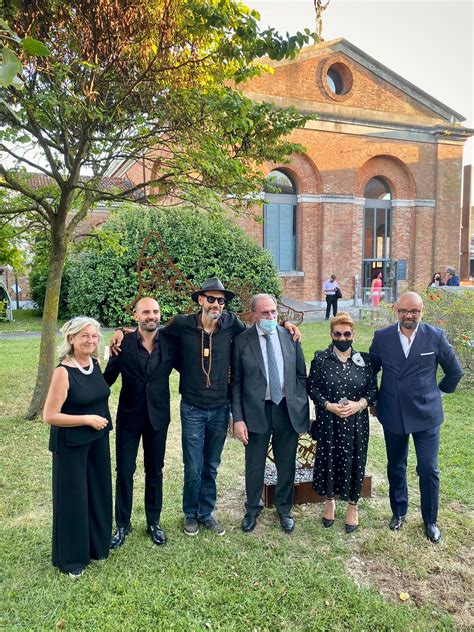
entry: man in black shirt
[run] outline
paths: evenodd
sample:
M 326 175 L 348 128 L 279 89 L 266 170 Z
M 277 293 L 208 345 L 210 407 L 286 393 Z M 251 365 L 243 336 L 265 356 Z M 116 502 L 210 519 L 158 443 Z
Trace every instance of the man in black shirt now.
M 166 536 L 159 524 L 162 505 L 162 473 L 170 414 L 169 376 L 175 359 L 173 340 L 160 335 L 158 327 L 160 322 L 160 309 L 157 301 L 151 298 L 143 298 L 136 304 L 135 313 L 138 329 L 124 339 L 121 353 L 110 358 L 104 373 L 105 381 L 111 386 L 121 373 L 122 385 L 117 413 L 116 444 L 116 481 L 115 514 L 117 528 L 109 547 L 114 549 L 122 545 L 131 528 L 130 520 L 132 511 L 133 483 L 138 448 L 141 437 L 143 442 L 145 477 L 145 509 L 148 531 L 154 544 L 161 545 L 166 543 Z
M 165 329 L 166 335 L 174 338 L 177 342 L 180 377 L 182 440 L 184 471 L 183 503 L 184 521 L 184 532 L 191 536 L 197 535 L 200 524 L 219 535 L 224 535 L 225 529 L 213 516 L 216 500 L 216 478 L 227 433 L 230 410 L 228 385 L 231 344 L 233 338 L 245 329 L 245 325 L 232 313 L 224 311 L 225 304 L 236 295 L 225 289 L 218 278 L 209 278 L 203 284 L 201 289 L 192 294 L 192 298 L 202 309 L 196 314 L 176 316 Z

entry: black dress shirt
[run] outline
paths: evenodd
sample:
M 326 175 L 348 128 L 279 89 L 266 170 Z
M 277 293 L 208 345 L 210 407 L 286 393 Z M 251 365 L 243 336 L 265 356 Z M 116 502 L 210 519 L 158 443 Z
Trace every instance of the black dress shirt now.
M 134 335 L 135 335 L 137 342 L 138 355 L 141 367 L 147 378 L 151 375 L 158 365 L 159 361 L 159 344 L 158 329 L 153 340 L 153 348 L 151 354 L 143 345 L 142 338 L 138 329 L 137 330 Z
M 202 408 L 215 408 L 229 403 L 229 377 L 232 339 L 247 328 L 233 313 L 224 311 L 221 315 L 211 336 L 202 329 L 200 313 L 176 316 L 172 321 L 161 330 L 161 335 L 172 336 L 176 341 L 178 349 L 180 377 L 180 392 L 185 402 Z

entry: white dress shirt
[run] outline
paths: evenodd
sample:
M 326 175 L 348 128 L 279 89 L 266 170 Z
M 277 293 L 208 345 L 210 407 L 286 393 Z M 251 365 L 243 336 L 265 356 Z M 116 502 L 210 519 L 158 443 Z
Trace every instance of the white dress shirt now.
M 338 286 L 337 280 L 333 281 L 329 279 L 329 280 L 325 281 L 323 285 L 323 290 L 326 294 L 327 295 L 334 295 L 335 291 Z
M 398 331 L 400 340 L 405 357 L 408 358 L 414 340 L 419 326 L 419 322 L 410 337 L 404 335 L 401 330 L 400 324 L 398 324 Z
M 282 391 L 282 396 L 285 397 L 284 384 L 284 363 L 280 340 L 276 329 L 274 333 L 270 334 L 271 342 L 273 344 L 280 380 Z M 267 386 L 265 397 L 266 400 L 271 400 L 269 382 L 268 371 L 267 342 L 265 336 L 266 334 L 257 324 L 256 328 L 259 336 L 259 341 L 265 366 Z

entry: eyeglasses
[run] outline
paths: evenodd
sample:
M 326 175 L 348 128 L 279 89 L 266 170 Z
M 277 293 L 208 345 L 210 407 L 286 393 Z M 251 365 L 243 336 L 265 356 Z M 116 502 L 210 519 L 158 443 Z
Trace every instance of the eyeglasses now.
M 353 332 L 351 331 L 346 331 L 342 333 L 342 332 L 337 331 L 333 331 L 331 335 L 335 338 L 339 338 L 343 336 L 344 338 L 348 339 L 352 338 L 353 334 Z
M 421 315 L 420 314 L 422 310 L 416 309 L 409 310 L 405 309 L 397 309 L 399 315 L 404 316 L 410 315 L 415 316 Z
M 203 295 L 210 304 L 212 304 L 217 301 L 218 304 L 221 305 L 225 305 L 226 303 L 226 299 L 222 297 L 217 297 L 213 296 Z

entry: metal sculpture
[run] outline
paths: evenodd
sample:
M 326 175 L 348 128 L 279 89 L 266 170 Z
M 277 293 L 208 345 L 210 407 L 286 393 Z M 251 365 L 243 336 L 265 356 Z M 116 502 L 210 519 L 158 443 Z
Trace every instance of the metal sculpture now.
M 326 10 L 331 0 L 327 0 L 325 4 L 320 0 L 314 0 L 314 5 L 316 13 L 316 32 L 318 41 L 323 42 L 325 41 L 322 37 L 322 30 L 323 26 L 322 17 L 324 10 Z
M 156 230 L 147 235 L 141 248 L 137 264 L 138 284 L 138 291 L 133 300 L 127 305 L 126 311 L 132 315 L 136 303 L 145 296 L 161 296 L 161 302 L 165 302 L 164 298 L 172 299 L 175 304 L 179 304 L 181 313 L 190 313 L 195 311 L 196 305 L 189 296 L 199 288 L 186 277 L 169 254 L 161 234 Z M 253 286 L 247 281 L 236 278 L 227 279 L 227 285 L 237 294 L 233 304 L 238 311 L 240 319 L 246 323 L 252 323 L 253 321 L 250 305 L 251 298 L 255 291 Z M 286 320 L 298 325 L 303 321 L 304 313 L 278 301 L 279 320 Z

